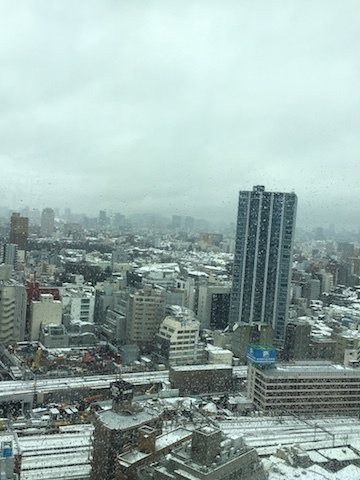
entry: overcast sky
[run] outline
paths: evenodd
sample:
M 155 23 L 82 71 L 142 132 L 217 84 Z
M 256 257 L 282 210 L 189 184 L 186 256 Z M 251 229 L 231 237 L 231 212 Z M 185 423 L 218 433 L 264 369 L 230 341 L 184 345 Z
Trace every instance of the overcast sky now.
M 0 192 L 2 203 L 13 208 L 19 206 L 72 208 L 74 212 L 97 213 L 101 208 L 128 214 L 138 212 L 191 215 L 197 217 L 235 221 L 238 192 L 262 183 L 268 190 L 295 191 L 299 198 L 298 225 L 335 223 L 357 227 L 359 223 L 360 187 L 360 5 L 358 0 L 270 0 L 142 0 L 50 0 L 34 1 L 2 0 L 0 4 L 0 165 Z

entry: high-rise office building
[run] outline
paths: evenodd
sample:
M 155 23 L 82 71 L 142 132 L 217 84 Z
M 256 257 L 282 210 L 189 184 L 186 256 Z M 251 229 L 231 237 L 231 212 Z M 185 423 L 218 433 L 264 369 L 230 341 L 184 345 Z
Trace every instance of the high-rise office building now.
M 11 217 L 10 234 L 10 243 L 18 245 L 18 250 L 27 250 L 28 245 L 29 223 L 29 218 L 20 216 L 20 213 L 13 213 Z
M 54 231 L 55 219 L 55 213 L 53 209 L 49 208 L 45 208 L 42 212 L 41 219 L 41 235 L 47 237 L 51 237 Z
M 288 314 L 292 257 L 297 201 L 297 197 L 294 193 L 266 192 L 264 186 L 255 186 L 252 191 L 240 191 L 239 196 L 235 252 L 234 259 L 233 280 L 229 320 L 230 325 L 243 322 L 249 324 L 267 324 L 272 325 L 276 342 L 284 341 L 286 324 Z

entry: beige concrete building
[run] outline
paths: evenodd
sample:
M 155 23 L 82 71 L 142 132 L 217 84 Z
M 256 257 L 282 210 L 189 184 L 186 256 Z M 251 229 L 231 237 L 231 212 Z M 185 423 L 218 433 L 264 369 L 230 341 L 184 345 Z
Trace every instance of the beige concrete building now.
M 219 364 L 232 365 L 233 354 L 230 350 L 214 346 L 209 344 L 206 348 L 208 355 L 208 363 L 211 364 Z
M 167 316 L 160 325 L 159 332 L 155 338 L 155 351 L 161 361 L 169 365 L 189 365 L 203 362 L 204 350 L 204 345 L 199 340 L 200 322 L 195 319 L 194 313 L 190 310 L 179 307 L 179 313 L 173 316 Z
M 341 364 L 345 366 L 358 366 L 360 361 L 360 332 L 357 330 L 350 330 L 337 335 L 336 341 L 335 352 L 335 362 Z
M 142 349 L 151 349 L 155 334 L 165 316 L 165 298 L 164 291 L 154 288 L 147 284 L 143 289 L 129 295 L 126 312 L 126 335 L 127 343 L 139 345 Z
M 31 301 L 30 308 L 30 337 L 31 341 L 39 339 L 40 331 L 42 325 L 51 325 L 49 324 L 60 325 L 62 322 L 62 303 L 58 300 L 54 300 L 53 295 L 49 294 L 40 294 L 39 301 Z

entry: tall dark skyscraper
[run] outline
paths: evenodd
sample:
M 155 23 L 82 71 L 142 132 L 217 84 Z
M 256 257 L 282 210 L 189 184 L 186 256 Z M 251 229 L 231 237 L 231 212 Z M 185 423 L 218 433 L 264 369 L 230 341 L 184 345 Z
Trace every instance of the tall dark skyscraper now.
M 11 217 L 10 232 L 10 243 L 18 245 L 18 250 L 27 250 L 28 246 L 29 223 L 29 219 L 27 217 L 23 217 L 18 213 L 13 213 Z
M 294 193 L 266 192 L 264 186 L 255 186 L 252 191 L 240 191 L 239 196 L 233 276 L 229 321 L 230 325 L 243 322 L 249 324 L 256 324 L 265 323 L 273 326 L 275 340 L 281 343 L 284 339 L 286 323 L 288 314 L 292 259 L 297 201 L 297 197 Z

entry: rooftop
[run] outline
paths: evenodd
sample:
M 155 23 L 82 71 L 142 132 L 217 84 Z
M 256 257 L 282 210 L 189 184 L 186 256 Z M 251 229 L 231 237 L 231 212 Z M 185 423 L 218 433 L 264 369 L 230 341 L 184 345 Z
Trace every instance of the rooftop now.
M 148 408 L 137 412 L 129 412 L 117 413 L 112 410 L 108 410 L 100 412 L 98 412 L 98 416 L 102 422 L 108 429 L 113 430 L 127 430 L 135 427 L 139 425 L 145 424 L 153 420 L 158 417 L 158 413 L 154 410 Z
M 198 371 L 219 370 L 231 370 L 232 372 L 232 367 L 228 365 L 224 364 L 209 364 L 207 365 L 194 365 L 178 366 L 174 366 L 170 368 L 174 371 L 180 372 L 193 371 Z
M 323 376 L 332 377 L 341 377 L 360 378 L 360 369 L 351 368 L 336 364 L 331 364 L 331 362 L 319 362 L 315 361 L 313 362 L 301 362 L 293 364 L 278 364 L 271 368 L 261 370 L 263 375 L 269 377 L 325 377 Z

